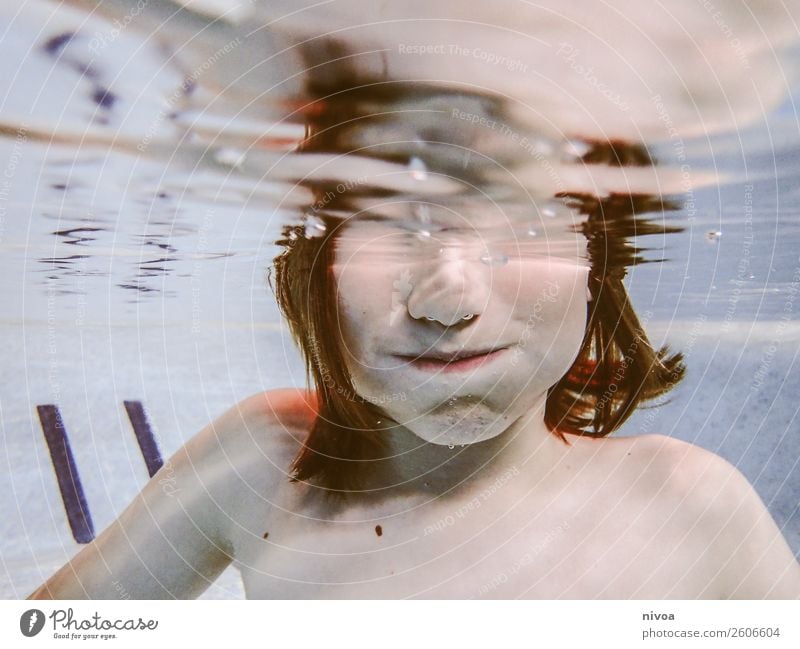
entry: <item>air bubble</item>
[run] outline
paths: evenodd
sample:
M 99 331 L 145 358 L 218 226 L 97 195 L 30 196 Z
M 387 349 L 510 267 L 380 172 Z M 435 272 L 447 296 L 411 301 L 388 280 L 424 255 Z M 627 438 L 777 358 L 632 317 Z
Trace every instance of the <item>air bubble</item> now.
M 561 148 L 562 152 L 567 156 L 574 159 L 579 159 L 586 155 L 591 149 L 589 144 L 580 140 L 569 140 Z
M 534 237 L 538 236 L 538 233 L 536 229 L 535 229 L 533 225 L 530 225 L 527 231 L 527 234 L 532 237 Z
M 452 450 L 453 449 L 455 448 L 455 445 L 451 443 L 451 444 L 448 445 L 448 448 Z
M 549 218 L 555 218 L 557 215 L 557 211 L 552 207 L 548 206 L 541 208 L 541 214 L 546 217 Z
M 241 167 L 244 164 L 246 157 L 245 153 L 232 148 L 222 148 L 214 153 L 214 160 L 220 164 L 235 168 Z
M 308 239 L 321 237 L 325 233 L 327 229 L 325 224 L 320 217 L 313 214 L 308 214 L 305 219 L 304 230 L 305 237 Z
M 412 211 L 417 220 L 423 223 L 429 223 L 430 219 L 429 206 L 424 203 L 415 203 L 412 209 Z
M 571 211 L 563 201 L 557 199 L 553 199 L 544 203 L 540 209 L 540 214 L 547 218 L 554 218 L 572 213 Z
M 415 180 L 422 181 L 427 180 L 428 176 L 428 170 L 423 160 L 415 156 L 410 159 L 408 166 L 411 175 Z
M 480 258 L 481 262 L 487 265 L 494 266 L 503 266 L 507 264 L 509 259 L 507 255 L 497 252 L 493 253 L 487 250 L 482 255 Z

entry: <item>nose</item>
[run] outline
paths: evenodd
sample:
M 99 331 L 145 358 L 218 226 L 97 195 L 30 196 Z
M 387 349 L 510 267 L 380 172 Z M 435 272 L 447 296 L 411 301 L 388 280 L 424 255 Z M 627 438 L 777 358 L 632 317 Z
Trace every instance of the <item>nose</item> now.
M 489 299 L 491 286 L 490 268 L 478 259 L 462 259 L 459 255 L 444 251 L 437 259 L 424 262 L 412 274 L 412 288 L 409 294 L 407 305 L 409 315 L 414 319 L 434 321 L 448 327 L 474 320 L 485 311 Z

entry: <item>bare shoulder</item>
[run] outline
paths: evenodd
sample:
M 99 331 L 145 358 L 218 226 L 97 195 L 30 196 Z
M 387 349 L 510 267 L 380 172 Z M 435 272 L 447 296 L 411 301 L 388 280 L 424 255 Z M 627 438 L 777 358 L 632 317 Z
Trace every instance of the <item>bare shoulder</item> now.
M 258 474 L 278 473 L 285 475 L 288 465 L 299 451 L 316 418 L 316 404 L 313 392 L 302 389 L 286 388 L 257 393 L 237 403 L 198 434 L 198 448 L 213 447 L 215 453 L 222 453 L 238 474 L 246 470 L 248 466 L 256 465 Z
M 635 466 L 640 475 L 647 476 L 647 491 L 664 509 L 695 541 L 709 574 L 717 585 L 720 596 L 735 598 L 800 598 L 800 567 L 782 533 L 759 495 L 744 475 L 732 464 L 717 454 L 690 443 L 661 435 L 646 435 L 633 438 L 623 438 L 630 457 L 636 457 Z
M 627 441 L 628 452 L 636 457 L 638 461 L 644 463 L 658 486 L 681 491 L 693 490 L 699 483 L 738 477 L 737 487 L 742 488 L 750 486 L 734 466 L 717 454 L 694 444 L 675 438 L 658 434 L 648 434 L 623 439 Z
M 625 481 L 635 481 L 639 490 L 666 492 L 689 492 L 698 481 L 708 478 L 716 479 L 722 475 L 737 471 L 734 467 L 719 456 L 696 445 L 663 435 L 647 434 L 648 435 L 596 438 L 577 438 L 583 446 L 588 465 L 596 466 L 605 474 L 613 473 Z
M 188 440 L 168 461 L 154 477 L 182 498 L 186 507 L 192 509 L 214 535 L 221 538 L 228 537 L 232 518 L 252 505 L 247 496 L 255 493 L 260 497 L 272 498 L 283 485 L 288 483 L 293 460 L 301 448 L 315 417 L 314 406 L 310 393 L 297 389 L 280 389 L 257 393 L 236 403 Z
M 689 515 L 702 516 L 709 521 L 736 506 L 761 504 L 756 493 L 748 481 L 736 467 L 720 456 L 704 448 L 679 439 L 657 434 L 650 434 L 620 439 L 622 449 L 631 460 L 633 467 L 652 490 L 672 498 L 679 498 L 684 504 L 683 510 Z
M 679 439 L 657 434 L 648 434 L 627 439 L 629 452 L 637 455 L 640 462 L 644 463 L 654 482 L 659 488 L 684 495 L 691 495 L 694 503 L 709 511 L 741 504 L 746 501 L 752 506 L 758 497 L 748 480 L 734 465 L 716 453 L 691 443 Z
M 274 441 L 279 441 L 285 433 L 293 437 L 298 433 L 307 433 L 316 416 L 316 400 L 313 392 L 305 389 L 297 388 L 281 388 L 257 393 L 240 401 L 220 418 L 218 426 L 230 433 L 241 432 L 245 430 L 255 431 L 260 430 Z

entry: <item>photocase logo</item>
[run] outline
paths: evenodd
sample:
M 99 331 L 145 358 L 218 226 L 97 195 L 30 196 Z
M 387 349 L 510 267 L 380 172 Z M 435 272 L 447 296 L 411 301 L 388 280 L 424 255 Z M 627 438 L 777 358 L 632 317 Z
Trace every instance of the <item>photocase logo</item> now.
M 43 628 L 45 621 L 45 616 L 43 612 L 37 609 L 30 609 L 21 614 L 20 620 L 20 629 L 23 635 L 27 637 L 32 637 L 37 635 Z

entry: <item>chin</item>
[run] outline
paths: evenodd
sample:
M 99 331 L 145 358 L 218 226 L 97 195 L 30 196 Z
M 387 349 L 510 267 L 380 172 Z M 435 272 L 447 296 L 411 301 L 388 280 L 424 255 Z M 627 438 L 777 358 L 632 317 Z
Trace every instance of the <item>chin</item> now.
M 414 434 L 426 442 L 446 446 L 462 446 L 486 441 L 502 434 L 508 427 L 513 418 L 491 410 L 481 403 L 468 408 L 441 406 L 438 412 L 430 412 L 402 424 Z

